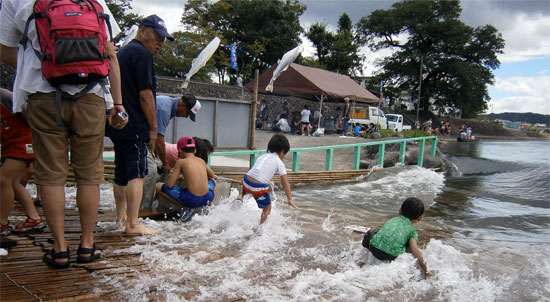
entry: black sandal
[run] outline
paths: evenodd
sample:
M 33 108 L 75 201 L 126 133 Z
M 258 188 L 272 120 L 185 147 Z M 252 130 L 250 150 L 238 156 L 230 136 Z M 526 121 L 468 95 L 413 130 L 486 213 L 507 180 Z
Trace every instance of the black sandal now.
M 77 252 L 77 262 L 80 263 L 89 263 L 96 259 L 99 259 L 103 257 L 103 250 L 95 245 L 95 242 L 92 248 L 83 248 L 79 245 Z M 80 256 L 83 254 L 90 254 L 90 256 Z M 96 254 L 96 251 L 100 251 L 101 252 Z
M 45 254 L 44 254 L 43 258 L 43 262 L 44 262 L 54 268 L 59 269 L 68 268 L 70 265 L 70 252 L 68 247 L 67 246 L 67 251 L 61 252 L 56 253 L 54 249 L 53 248 Z M 60 262 L 54 261 L 57 259 L 67 259 L 67 261 L 65 262 Z

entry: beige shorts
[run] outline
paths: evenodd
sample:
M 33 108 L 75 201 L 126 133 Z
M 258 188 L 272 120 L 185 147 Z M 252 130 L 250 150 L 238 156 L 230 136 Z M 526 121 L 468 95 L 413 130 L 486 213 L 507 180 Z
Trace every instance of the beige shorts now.
M 57 117 L 55 99 L 57 94 L 53 93 L 36 93 L 29 96 L 27 108 L 28 122 L 32 130 L 33 147 L 35 154 L 36 169 L 35 174 L 36 183 L 40 185 L 65 185 L 67 176 L 69 160 L 68 155 L 70 146 L 70 162 L 73 167 L 77 185 L 92 185 L 104 183 L 103 166 L 103 144 L 106 114 L 104 99 L 92 93 L 87 94 L 76 101 L 63 99 L 61 107 L 63 127 L 58 129 L 57 122 Z

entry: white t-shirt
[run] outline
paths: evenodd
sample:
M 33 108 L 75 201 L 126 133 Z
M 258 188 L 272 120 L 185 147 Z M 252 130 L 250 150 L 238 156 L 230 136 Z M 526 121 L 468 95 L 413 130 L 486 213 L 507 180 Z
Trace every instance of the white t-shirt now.
M 306 109 L 303 109 L 301 112 L 301 122 L 305 122 L 309 123 L 310 121 L 310 114 L 311 114 L 310 110 Z
M 286 169 L 282 161 L 279 157 L 277 153 L 266 153 L 259 156 L 251 170 L 248 171 L 247 175 L 259 181 L 264 184 L 268 184 L 276 173 L 281 176 L 287 174 Z
M 18 47 L 17 74 L 14 85 L 13 108 L 13 112 L 20 112 L 29 95 L 38 92 L 48 93 L 56 91 L 42 75 L 41 66 L 40 61 L 32 49 L 31 44 L 34 49 L 40 50 L 40 46 L 37 35 L 35 21 L 30 22 L 27 35 L 30 41 L 25 50 L 19 42 L 24 32 L 24 29 L 28 18 L 32 13 L 35 0 L 3 0 L 0 12 L 0 44 L 10 47 Z M 104 0 L 98 0 L 104 9 L 104 12 L 110 16 L 109 20 L 111 24 L 113 37 L 118 35 L 121 31 L 106 4 Z M 81 91 L 86 85 L 61 85 L 62 90 L 72 95 Z M 104 94 L 100 85 L 96 85 L 90 92 L 104 98 Z M 112 107 L 112 98 L 109 94 L 106 98 L 107 109 Z

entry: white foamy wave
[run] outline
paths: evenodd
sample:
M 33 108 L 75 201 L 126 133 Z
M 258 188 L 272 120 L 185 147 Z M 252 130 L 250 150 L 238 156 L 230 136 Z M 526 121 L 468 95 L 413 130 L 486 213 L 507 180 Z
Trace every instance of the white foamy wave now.
M 370 178 L 364 181 L 355 183 L 350 183 L 338 186 L 324 187 L 323 190 L 303 192 L 305 194 L 297 193 L 300 198 L 305 198 L 309 195 L 316 197 L 325 196 L 329 198 L 333 201 L 351 203 L 367 204 L 375 206 L 382 204 L 394 207 L 400 205 L 405 198 L 413 196 L 417 197 L 428 203 L 425 206 L 429 206 L 435 198 L 443 189 L 445 180 L 444 175 L 433 171 L 416 166 L 403 166 L 405 167 L 389 168 L 373 173 Z
M 402 255 L 392 262 L 383 262 L 376 259 L 356 241 L 339 241 L 338 228 L 325 232 L 324 240 L 311 240 L 308 230 L 301 228 L 291 209 L 283 201 L 275 201 L 273 210 L 266 224 L 258 226 L 260 211 L 253 200 L 247 198 L 239 209 L 231 210 L 231 199 L 223 200 L 206 215 L 194 217 L 190 223 L 143 220 L 145 224 L 159 231 L 157 235 L 139 238 L 134 246 L 121 250 L 107 252 L 115 254 L 124 253 L 141 254 L 140 261 L 147 264 L 150 270 L 147 274 L 140 274 L 129 283 L 124 276 L 103 280 L 121 288 L 121 294 L 130 300 L 141 301 L 161 300 L 170 301 L 213 301 L 239 299 L 250 301 L 421 301 L 495 301 L 503 292 L 507 279 L 493 281 L 473 269 L 474 265 L 471 257 L 438 240 L 431 240 L 423 252 L 432 277 L 423 279 L 414 259 L 410 254 Z M 331 214 L 324 219 L 330 224 Z M 360 267 L 358 262 L 366 262 L 366 266 Z

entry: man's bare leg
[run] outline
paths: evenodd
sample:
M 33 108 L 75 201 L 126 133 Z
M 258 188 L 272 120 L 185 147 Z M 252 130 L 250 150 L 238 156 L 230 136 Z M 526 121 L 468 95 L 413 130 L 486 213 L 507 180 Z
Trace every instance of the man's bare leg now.
M 48 225 L 51 230 L 51 232 L 54 242 L 53 246 L 56 253 L 67 251 L 67 243 L 64 234 L 65 202 L 65 197 L 64 186 L 61 185 L 57 186 L 41 185 L 41 191 L 43 203 L 43 207 Z M 67 259 L 56 259 L 56 262 L 61 263 L 67 262 Z
M 158 233 L 155 230 L 151 229 L 140 223 L 138 219 L 139 209 L 142 197 L 144 178 L 137 178 L 129 181 L 126 188 L 127 208 L 127 217 L 125 233 L 128 234 L 135 234 L 150 235 Z
M 118 185 L 113 183 L 113 191 L 115 200 L 117 216 L 116 221 L 116 228 L 121 230 L 125 226 L 127 218 L 127 202 L 126 191 L 127 187 Z
M 99 185 L 78 185 L 76 198 L 80 216 L 80 220 L 82 232 L 81 241 L 81 247 L 91 249 L 94 244 L 94 238 L 93 233 L 95 224 L 96 224 L 99 205 Z M 91 256 L 90 254 L 81 254 L 80 256 L 86 257 Z M 95 254 L 102 253 L 98 249 Z

